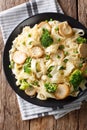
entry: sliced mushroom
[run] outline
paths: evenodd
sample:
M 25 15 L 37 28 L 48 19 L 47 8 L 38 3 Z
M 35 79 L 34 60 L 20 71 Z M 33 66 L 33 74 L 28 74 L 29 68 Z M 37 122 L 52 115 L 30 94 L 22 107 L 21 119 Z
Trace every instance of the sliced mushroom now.
M 14 62 L 18 64 L 23 64 L 25 61 L 27 57 L 25 53 L 20 51 L 16 51 L 15 53 L 14 51 L 13 60 Z
M 51 29 L 51 25 L 47 22 L 46 21 L 44 22 L 40 22 L 42 23 L 38 24 L 38 28 L 44 28 L 48 30 L 50 33 Z
M 86 58 L 87 56 L 87 44 L 85 42 L 84 44 L 80 44 L 79 48 L 80 54 L 80 55 L 82 58 Z
M 28 87 L 25 91 L 26 94 L 30 96 L 34 96 L 36 93 L 36 92 L 35 88 L 31 87 Z
M 83 65 L 81 69 L 81 70 L 83 73 L 84 77 L 87 77 L 87 63 L 83 63 Z
M 39 58 L 43 56 L 44 52 L 42 48 L 38 46 L 35 46 L 31 48 L 29 52 L 31 57 L 35 58 Z
M 67 22 L 63 22 L 59 24 L 58 23 L 59 33 L 60 35 L 64 37 L 69 37 L 73 35 L 73 30 L 72 29 Z
M 64 84 L 59 84 L 56 92 L 55 91 L 55 95 L 56 99 L 63 99 L 67 97 L 68 95 L 69 97 L 70 90 L 68 85 Z

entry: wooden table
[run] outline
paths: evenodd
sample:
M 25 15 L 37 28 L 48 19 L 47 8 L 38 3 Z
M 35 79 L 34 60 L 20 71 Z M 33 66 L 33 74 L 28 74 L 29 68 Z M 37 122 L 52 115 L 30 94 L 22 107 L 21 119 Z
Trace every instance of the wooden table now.
M 3 44 L 2 35 L 0 31 L 0 73 L 1 71 L 0 78 L 0 130 L 87 130 L 87 103 L 83 103 L 83 104 L 80 110 L 75 111 L 71 112 L 62 118 L 61 119 L 55 120 L 53 116 L 50 116 L 42 118 L 35 119 L 28 121 L 22 121 L 17 101 L 15 92 L 9 86 L 7 82 L 3 73 L 2 66 L 2 62 Z M 87 0 L 59 0 L 59 2 L 62 8 L 66 14 L 71 16 L 78 20 L 82 23 L 87 27 Z M 0 11 L 2 11 L 11 7 L 15 6 L 24 2 L 28 0 L 0 0 Z

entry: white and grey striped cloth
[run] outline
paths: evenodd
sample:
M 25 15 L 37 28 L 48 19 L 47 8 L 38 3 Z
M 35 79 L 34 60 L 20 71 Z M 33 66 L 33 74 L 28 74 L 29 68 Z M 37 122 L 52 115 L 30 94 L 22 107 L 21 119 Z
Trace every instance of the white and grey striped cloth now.
M 3 36 L 4 43 L 6 43 L 6 41 L 9 35 L 12 31 L 20 22 L 29 17 L 33 15 L 38 13 L 49 12 L 56 12 L 63 13 L 63 12 L 60 6 L 57 1 L 58 0 L 30 0 L 29 2 L 25 3 L 22 4 L 7 10 L 0 13 L 0 23 Z M 26 101 L 17 95 L 17 97 L 21 114 L 22 118 L 22 120 L 27 120 L 32 119 L 49 115 L 54 115 L 55 119 L 57 119 L 63 116 L 71 111 L 78 109 L 79 109 L 82 103 L 82 101 L 87 99 L 87 93 L 86 93 L 79 99 L 68 105 L 66 105 L 62 108 L 54 108 L 42 107 L 34 105 Z

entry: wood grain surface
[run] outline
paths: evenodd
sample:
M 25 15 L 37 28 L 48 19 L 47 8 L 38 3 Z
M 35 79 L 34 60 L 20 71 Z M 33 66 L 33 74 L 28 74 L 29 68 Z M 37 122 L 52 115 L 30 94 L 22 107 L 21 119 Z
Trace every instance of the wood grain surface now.
M 83 103 L 83 104 L 80 110 L 75 111 L 71 112 L 65 116 L 60 119 L 56 120 L 55 120 L 53 116 L 51 116 L 35 119 L 28 121 L 23 121 L 22 122 L 20 113 L 19 108 L 17 101 L 15 92 L 14 92 L 8 84 L 5 78 L 2 67 L 2 60 L 3 48 L 4 48 L 2 36 L 1 31 L 0 32 L 0 130 L 87 130 L 87 103 Z M 78 20 L 82 23 L 87 27 L 87 0 L 58 0 L 65 14 L 66 14 L 73 17 Z M 4 10 L 22 3 L 27 1 L 29 0 L 0 0 L 0 12 Z

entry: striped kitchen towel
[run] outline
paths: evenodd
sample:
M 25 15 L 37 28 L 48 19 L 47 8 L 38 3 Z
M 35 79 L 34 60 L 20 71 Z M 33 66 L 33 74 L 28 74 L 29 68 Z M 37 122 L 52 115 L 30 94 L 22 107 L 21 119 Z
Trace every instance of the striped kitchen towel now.
M 12 31 L 20 22 L 29 17 L 35 14 L 46 12 L 56 12 L 63 13 L 63 12 L 59 4 L 56 0 L 30 0 L 29 2 L 25 3 L 22 4 L 7 10 L 0 13 L 0 23 L 3 36 L 4 43 L 6 43 L 6 41 L 9 35 Z M 17 95 L 17 97 L 21 114 L 22 118 L 22 120 L 27 120 L 32 119 L 49 115 L 54 115 L 55 119 L 57 119 L 63 116 L 71 111 L 75 110 L 80 108 L 82 101 L 86 99 L 85 98 L 87 99 L 87 96 L 85 95 L 78 100 L 74 102 L 71 104 L 67 105 L 62 108 L 56 107 L 58 108 L 54 108 L 42 107 L 34 105 L 26 101 Z

